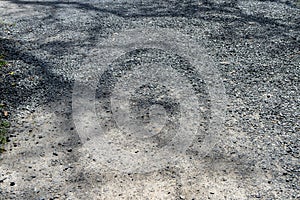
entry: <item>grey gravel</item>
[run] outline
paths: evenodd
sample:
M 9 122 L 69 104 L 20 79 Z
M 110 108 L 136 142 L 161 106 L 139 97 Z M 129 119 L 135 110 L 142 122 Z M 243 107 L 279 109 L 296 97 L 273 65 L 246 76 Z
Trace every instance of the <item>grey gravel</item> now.
M 0 52 L 10 64 L 0 70 L 0 103 L 6 103 L 9 110 L 12 126 L 10 133 L 10 142 L 6 145 L 7 152 L 0 155 L 0 199 L 174 199 L 300 199 L 300 43 L 300 1 L 279 0 L 267 1 L 214 0 L 190 1 L 113 0 L 61 1 L 8 0 L 0 2 Z M 102 41 L 128 29 L 149 27 L 170 28 L 187 35 L 196 42 L 202 45 L 213 59 L 224 83 L 228 100 L 224 135 L 208 156 L 203 158 L 193 147 L 199 145 L 197 140 L 186 153 L 190 160 L 189 168 L 183 169 L 173 166 L 144 174 L 125 174 L 98 165 L 93 155 L 88 155 L 81 151 L 82 143 L 75 127 L 72 117 L 72 88 L 79 69 L 84 69 L 83 65 Z M 209 109 L 209 100 L 205 99 L 206 92 L 204 87 L 199 89 L 198 94 L 204 98 L 205 108 Z M 109 90 L 113 83 L 113 76 L 103 78 Z M 116 125 L 107 117 L 107 129 L 113 129 Z M 163 145 L 171 137 L 166 134 L 159 145 Z M 167 58 L 167 54 L 155 52 L 158 58 Z M 108 102 L 106 97 L 101 100 L 101 106 L 106 106 Z M 170 55 L 170 62 L 177 61 Z M 210 112 L 203 114 L 208 119 Z M 200 171 L 197 166 L 200 162 L 202 167 Z M 192 79 L 200 86 L 199 80 Z M 15 75 L 8 75 L 12 70 Z M 174 109 L 169 113 L 177 113 Z

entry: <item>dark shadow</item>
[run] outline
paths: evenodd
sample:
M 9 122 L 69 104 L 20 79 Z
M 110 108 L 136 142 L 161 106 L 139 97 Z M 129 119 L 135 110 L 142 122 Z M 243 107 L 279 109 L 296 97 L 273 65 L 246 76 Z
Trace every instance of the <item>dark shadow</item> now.
M 281 26 L 286 26 L 277 22 L 273 19 L 264 16 L 243 14 L 237 6 L 237 0 L 232 0 L 228 2 L 220 3 L 215 3 L 209 0 L 196 1 L 192 0 L 186 0 L 180 1 L 174 0 L 170 0 L 159 2 L 152 1 L 128 3 L 129 2 L 119 3 L 110 2 L 106 3 L 95 2 L 89 3 L 84 3 L 76 1 L 31 1 L 9 0 L 10 2 L 21 5 L 46 6 L 55 9 L 66 5 L 78 9 L 89 11 L 94 11 L 111 14 L 126 18 L 149 17 L 180 17 L 197 18 L 207 20 L 228 22 L 231 21 L 238 21 L 245 22 L 254 21 L 261 24 L 267 24 Z M 296 7 L 297 4 L 288 1 L 284 2 L 277 0 L 270 1 L 262 0 L 260 2 L 275 2 L 287 5 L 291 7 Z M 222 17 L 210 16 L 211 13 L 231 14 L 235 16 L 235 18 L 229 19 Z
M 62 98 L 71 98 L 72 81 L 66 80 L 64 77 L 53 74 L 49 69 L 51 69 L 51 62 L 49 61 L 41 60 L 34 55 L 29 51 L 23 51 L 18 48 L 15 44 L 23 41 L 18 41 L 6 39 L 0 39 L 0 46 L 2 50 L 4 56 L 6 60 L 11 61 L 9 60 L 19 61 L 33 67 L 29 68 L 24 67 L 24 68 L 14 75 L 10 75 L 4 74 L 5 78 L 3 80 L 4 82 L 0 85 L 1 91 L 1 97 L 0 101 L 9 102 L 12 107 L 16 108 L 21 105 L 25 102 L 31 97 L 35 96 L 35 99 L 31 99 L 31 100 L 42 103 L 52 102 Z M 31 87 L 19 86 L 18 82 L 24 81 L 24 77 L 30 79 L 36 76 L 40 77 L 38 81 L 32 80 L 35 84 Z M 6 71 L 7 74 L 10 71 Z
M 99 37 L 105 37 L 111 34 L 111 28 L 105 24 L 101 24 L 102 19 L 110 15 L 114 15 L 120 17 L 125 21 L 143 18 L 178 17 L 188 19 L 196 19 L 209 22 L 218 22 L 222 23 L 222 29 L 208 37 L 211 39 L 233 40 L 257 38 L 268 38 L 277 35 L 285 36 L 289 29 L 300 29 L 300 18 L 292 18 L 282 21 L 281 19 L 273 18 L 258 13 L 248 14 L 242 11 L 238 5 L 238 1 L 234 0 L 226 1 L 222 3 L 218 3 L 208 0 L 199 1 L 189 0 L 180 1 L 176 0 L 171 0 L 160 2 L 151 1 L 143 2 L 133 2 L 135 3 L 125 2 L 120 3 L 114 2 L 109 2 L 93 1 L 89 2 L 71 1 L 33 1 L 7 0 L 10 2 L 22 6 L 29 5 L 36 9 L 49 9 L 48 16 L 41 19 L 37 19 L 37 24 L 42 20 L 46 23 L 62 26 L 58 21 L 56 15 L 58 14 L 57 9 L 69 8 L 88 13 L 93 12 L 97 13 L 92 19 L 101 23 L 86 24 L 87 28 L 81 30 L 79 25 L 73 24 L 73 27 L 61 27 L 61 31 L 77 30 L 90 36 L 84 41 L 76 41 L 76 39 L 69 42 L 63 41 L 49 42 L 39 47 L 55 55 L 60 55 L 65 54 L 67 49 L 73 47 L 73 45 L 93 46 Z M 237 29 L 241 26 L 247 27 L 251 23 L 255 23 L 267 29 L 260 33 L 261 29 L 257 28 L 255 35 L 247 34 L 237 34 Z M 293 8 L 296 8 L 296 4 L 288 1 L 284 3 L 278 0 L 272 1 L 267 1 L 261 0 L 261 2 L 273 2 Z M 122 25 L 116 22 L 112 25 L 115 33 L 122 29 Z M 278 47 L 279 51 L 282 48 Z

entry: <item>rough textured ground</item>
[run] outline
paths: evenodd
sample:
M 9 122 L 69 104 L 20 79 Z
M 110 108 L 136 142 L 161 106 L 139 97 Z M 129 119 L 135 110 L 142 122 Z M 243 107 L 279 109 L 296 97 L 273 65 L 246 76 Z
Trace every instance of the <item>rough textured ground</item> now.
M 80 1 L 33 1 L 9 0 L 0 2 L 1 31 L 0 36 L 0 50 L 10 65 L 1 69 L 0 88 L 1 92 L 0 103 L 5 103 L 10 114 L 9 119 L 12 123 L 9 133 L 9 142 L 6 146 L 6 152 L 0 155 L 0 199 L 273 199 L 300 199 L 300 79 L 300 10 L 298 1 L 243 1 L 235 0 L 177 1 L 94 0 Z M 96 98 L 96 108 L 103 130 L 112 141 L 122 143 L 125 149 L 133 152 L 137 148 L 150 151 L 167 146 L 172 134 L 177 128 L 179 117 L 187 113 L 180 111 L 182 102 L 177 93 L 169 98 L 170 91 L 159 85 L 147 85 L 146 89 L 138 88 L 132 96 L 134 114 L 140 114 L 154 101 L 164 108 L 169 119 L 166 131 L 157 126 L 162 134 L 148 140 L 132 138 L 118 134 L 118 125 L 110 114 L 114 108 L 109 99 L 119 95 L 112 89 L 120 82 L 124 83 L 130 75 L 136 73 L 129 67 L 152 66 L 151 62 L 162 63 L 184 74 L 195 90 L 203 123 L 196 138 L 184 153 L 169 153 L 180 160 L 178 164 L 171 163 L 153 171 L 141 173 L 125 173 L 112 168 L 111 164 L 101 162 L 86 145 L 74 119 L 74 100 L 73 85 L 84 79 L 86 74 L 93 74 L 96 68 L 104 63 L 98 53 L 115 45 L 122 34 L 128 30 L 151 30 L 166 28 L 166 38 L 174 32 L 179 32 L 188 36 L 192 42 L 185 47 L 188 51 L 192 43 L 201 47 L 201 52 L 213 59 L 207 69 L 218 73 L 217 77 L 225 90 L 226 101 L 222 101 L 226 108 L 222 134 L 218 135 L 216 144 L 205 144 L 206 134 L 216 125 L 208 123 L 213 116 L 213 108 L 218 99 L 209 88 L 211 79 L 193 71 L 191 61 L 187 57 L 153 48 L 148 48 L 119 55 L 116 49 L 116 59 L 100 78 Z M 152 74 L 151 68 L 142 68 L 139 72 L 143 74 Z M 152 33 L 141 33 L 146 40 Z M 153 112 L 160 114 L 161 106 Z M 211 147 L 204 152 L 202 146 Z M 127 35 L 124 43 L 133 36 Z M 145 96 L 150 99 L 141 102 Z M 149 147 L 148 143 L 157 145 Z

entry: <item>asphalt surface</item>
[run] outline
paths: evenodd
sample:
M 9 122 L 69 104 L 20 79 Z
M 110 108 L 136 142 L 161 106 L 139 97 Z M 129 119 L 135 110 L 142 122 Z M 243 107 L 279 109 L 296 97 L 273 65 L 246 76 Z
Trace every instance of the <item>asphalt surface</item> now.
M 6 105 L 11 123 L 6 151 L 0 155 L 0 199 L 300 199 L 300 51 L 300 7 L 298 1 L 243 1 L 235 0 L 177 1 L 128 1 L 124 0 L 84 1 L 29 1 L 9 0 L 0 2 L 0 51 L 9 64 L 1 69 L 0 88 L 1 92 L 0 101 Z

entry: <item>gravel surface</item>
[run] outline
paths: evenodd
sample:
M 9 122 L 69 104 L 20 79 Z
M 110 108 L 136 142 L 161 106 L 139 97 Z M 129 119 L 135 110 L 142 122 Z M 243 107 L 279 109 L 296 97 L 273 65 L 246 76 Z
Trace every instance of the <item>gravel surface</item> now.
M 0 103 L 5 104 L 11 123 L 6 151 L 0 155 L 0 199 L 218 199 L 300 199 L 300 11 L 300 2 L 284 0 L 263 1 L 217 0 L 193 1 L 109 0 L 63 1 L 8 0 L 0 2 L 0 53 L 9 64 L 0 69 Z M 114 145 L 123 147 L 113 149 Z

